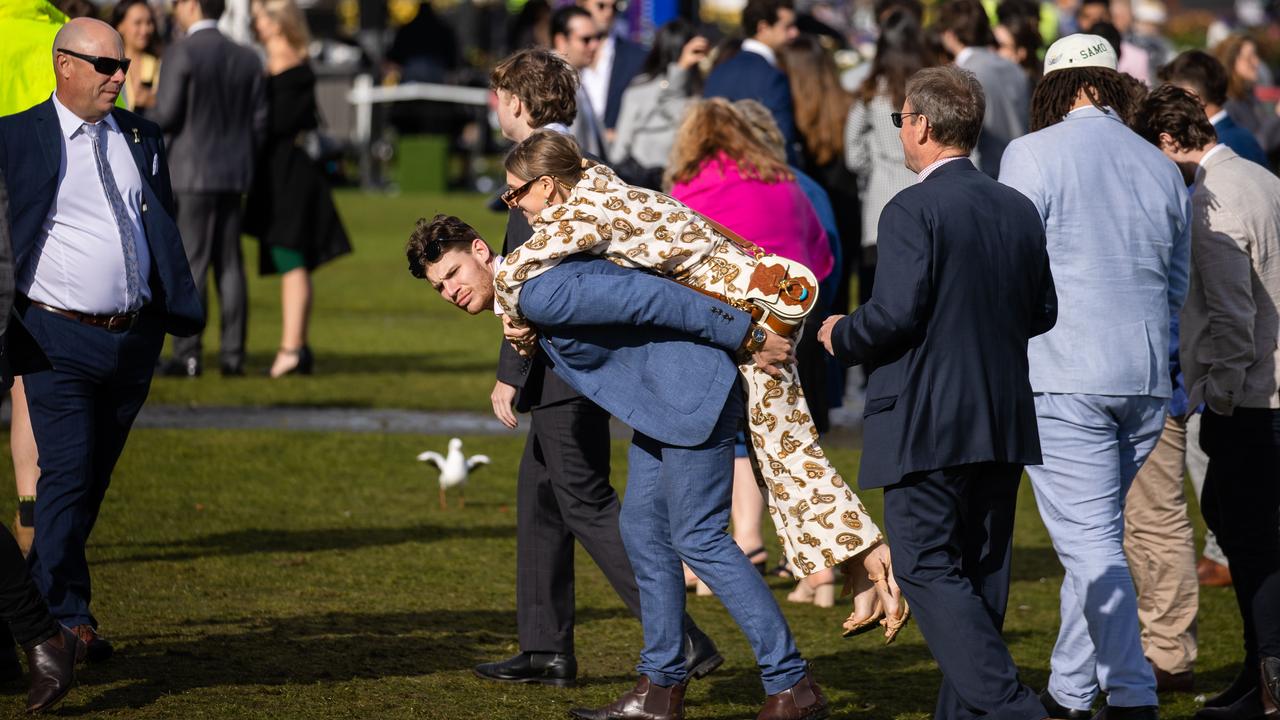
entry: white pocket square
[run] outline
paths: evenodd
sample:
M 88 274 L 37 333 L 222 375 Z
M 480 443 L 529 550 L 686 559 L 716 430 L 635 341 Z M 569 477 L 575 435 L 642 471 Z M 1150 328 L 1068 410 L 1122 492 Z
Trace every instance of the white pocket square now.
M 158 174 L 158 155 L 153 155 L 152 172 L 153 177 Z

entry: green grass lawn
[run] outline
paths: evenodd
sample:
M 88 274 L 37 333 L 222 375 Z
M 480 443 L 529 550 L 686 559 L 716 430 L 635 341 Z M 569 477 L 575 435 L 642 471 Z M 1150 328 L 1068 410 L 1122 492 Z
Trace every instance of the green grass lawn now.
M 489 454 L 493 461 L 469 486 L 465 510 L 438 510 L 433 472 L 413 460 L 419 450 L 443 448 L 446 438 L 399 435 L 147 430 L 133 433 L 89 548 L 95 581 L 94 611 L 120 653 L 106 665 L 85 667 L 61 714 L 76 717 L 181 718 L 463 718 L 560 719 L 572 705 L 604 703 L 631 686 L 641 631 L 583 552 L 577 563 L 579 688 L 559 689 L 487 684 L 472 677 L 471 665 L 515 653 L 514 562 L 514 478 L 522 441 L 511 437 L 468 437 L 465 449 Z M 927 718 L 940 677 L 914 624 L 891 647 L 882 647 L 873 635 L 845 641 L 837 634 L 846 610 L 787 605 L 785 583 L 774 589 L 839 718 Z M 1046 682 L 1048 653 L 1056 633 L 1059 568 L 1025 485 L 1018 524 L 1007 638 L 1027 682 L 1038 689 Z M 763 696 L 749 648 L 717 600 L 690 596 L 690 611 L 719 644 L 728 661 L 718 672 L 690 688 L 687 715 L 700 720 L 753 717 Z M 1233 675 L 1239 627 L 1229 591 L 1209 590 L 1203 596 L 1199 677 L 1203 690 L 1224 686 Z M 1165 697 L 1164 718 L 1189 718 L 1196 706 L 1191 694 Z M 22 688 L 14 685 L 0 700 L 0 717 L 19 714 Z M 836 465 L 850 472 L 857 466 L 854 450 L 831 447 Z M 615 478 L 625 477 L 625 444 L 615 444 Z M 880 493 L 863 495 L 878 517 Z
M 427 284 L 408 275 L 404 247 L 417 219 L 441 212 L 458 215 L 472 224 L 500 251 L 506 216 L 486 209 L 487 198 L 476 195 L 371 195 L 347 190 L 336 194 L 340 212 L 352 239 L 354 253 L 320 269 L 314 276 L 315 297 L 311 342 L 316 358 L 316 376 L 273 381 L 263 376 L 279 347 L 280 319 L 279 278 L 257 276 L 258 243 L 250 237 L 243 240 L 249 284 L 248 377 L 225 381 L 217 374 L 218 314 L 215 302 L 205 334 L 205 375 L 197 380 L 156 378 L 150 402 L 198 405 L 282 405 L 464 409 L 488 409 L 501 330 L 494 316 L 467 318 L 440 299 Z M 210 282 L 211 304 L 215 296 Z

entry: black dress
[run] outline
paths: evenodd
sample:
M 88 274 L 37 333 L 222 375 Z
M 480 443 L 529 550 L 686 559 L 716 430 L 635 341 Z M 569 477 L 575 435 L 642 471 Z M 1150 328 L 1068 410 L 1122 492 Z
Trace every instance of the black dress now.
M 268 78 L 269 124 L 267 139 L 260 155 L 246 209 L 244 229 L 260 241 L 260 274 L 267 275 L 279 272 L 271 255 L 271 247 L 287 249 L 301 254 L 309 271 L 352 250 L 349 239 L 336 210 L 328 183 L 315 163 L 300 146 L 302 136 L 318 127 L 315 94 L 316 77 L 305 62 Z

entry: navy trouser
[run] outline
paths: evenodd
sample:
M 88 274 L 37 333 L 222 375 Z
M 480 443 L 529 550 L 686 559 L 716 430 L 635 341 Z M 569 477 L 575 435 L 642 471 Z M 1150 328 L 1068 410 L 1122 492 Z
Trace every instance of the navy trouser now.
M 24 376 L 30 415 L 39 454 L 40 475 L 35 512 L 35 542 L 28 557 L 32 577 L 48 602 L 52 615 L 65 625 L 97 624 L 90 611 L 90 575 L 84 551 L 116 464 L 135 418 L 145 400 L 164 337 L 160 314 L 147 306 L 132 329 L 117 334 L 33 307 L 26 308 L 23 322 L 49 358 L 53 369 Z

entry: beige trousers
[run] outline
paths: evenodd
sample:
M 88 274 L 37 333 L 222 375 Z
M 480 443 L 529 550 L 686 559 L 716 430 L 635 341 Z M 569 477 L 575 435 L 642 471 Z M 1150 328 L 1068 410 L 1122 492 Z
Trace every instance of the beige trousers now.
M 1184 488 L 1186 465 L 1186 425 L 1178 419 L 1166 418 L 1164 430 L 1156 446 L 1136 476 L 1126 498 L 1124 547 L 1138 595 L 1138 610 L 1144 654 L 1156 668 L 1172 674 L 1192 670 L 1197 656 L 1196 621 L 1198 609 L 1198 586 L 1193 531 L 1188 515 Z

